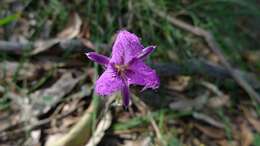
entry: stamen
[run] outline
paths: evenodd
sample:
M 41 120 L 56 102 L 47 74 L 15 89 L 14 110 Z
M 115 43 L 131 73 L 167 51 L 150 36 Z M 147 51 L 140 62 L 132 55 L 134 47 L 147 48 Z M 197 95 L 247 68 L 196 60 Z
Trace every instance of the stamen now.
M 115 67 L 116 71 L 120 76 L 124 76 L 126 69 L 127 71 L 128 65 L 120 65 L 116 64 Z

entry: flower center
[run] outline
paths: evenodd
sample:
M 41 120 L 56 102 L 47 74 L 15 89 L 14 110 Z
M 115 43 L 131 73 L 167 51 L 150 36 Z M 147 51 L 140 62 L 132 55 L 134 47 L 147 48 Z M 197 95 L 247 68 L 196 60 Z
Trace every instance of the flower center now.
M 120 76 L 123 76 L 125 71 L 126 71 L 128 66 L 126 65 L 120 65 L 117 64 L 116 63 L 115 68 L 117 72 Z

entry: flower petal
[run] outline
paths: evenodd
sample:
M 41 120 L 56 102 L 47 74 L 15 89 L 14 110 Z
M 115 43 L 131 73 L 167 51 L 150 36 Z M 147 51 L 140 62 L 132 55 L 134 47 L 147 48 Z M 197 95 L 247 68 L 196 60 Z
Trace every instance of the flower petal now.
M 131 98 L 131 97 L 128 85 L 125 83 L 124 83 L 123 87 L 121 93 L 122 91 L 123 103 L 124 107 L 127 108 L 130 102 Z
M 139 59 L 145 59 L 148 55 L 152 53 L 156 47 L 157 46 L 149 46 L 144 49 L 142 51 L 137 57 Z
M 154 89 L 158 88 L 160 83 L 159 78 L 156 74 L 155 70 L 152 69 L 145 64 L 142 60 L 138 59 L 137 59 L 129 66 L 129 70 L 127 72 L 128 82 L 129 86 L 131 84 L 135 84 L 144 86 L 144 90 L 148 88 L 150 88 Z
M 123 86 L 123 82 L 121 78 L 116 74 L 111 65 L 108 65 L 107 69 L 105 71 L 96 82 L 95 88 L 95 92 L 100 95 L 105 96 L 111 95 L 114 92 L 119 91 L 121 90 Z
M 87 57 L 91 60 L 103 65 L 108 65 L 109 61 L 109 58 L 105 56 L 99 54 L 95 52 L 88 52 L 90 53 L 86 53 Z
M 112 53 L 111 62 L 118 64 L 126 64 L 135 57 L 142 52 L 143 47 L 144 48 L 140 42 L 140 40 L 136 35 L 125 30 L 121 30 L 117 35 L 117 36 L 112 49 Z

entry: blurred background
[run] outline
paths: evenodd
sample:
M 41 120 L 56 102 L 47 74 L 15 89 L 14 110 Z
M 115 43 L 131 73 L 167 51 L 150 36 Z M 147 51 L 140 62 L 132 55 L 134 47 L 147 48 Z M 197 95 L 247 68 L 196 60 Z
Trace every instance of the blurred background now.
M 260 146 L 260 58 L 260 2 L 256 0 L 158 0 L 65 0 L 0 0 L 0 146 L 122 146 L 225 146 Z M 93 86 L 97 78 L 103 72 L 103 68 L 87 59 L 84 53 L 94 51 L 110 57 L 112 47 L 116 34 L 120 29 L 126 29 L 140 37 L 144 46 L 157 45 L 156 49 L 148 59 L 146 63 L 156 70 L 161 80 L 160 89 L 141 92 L 142 87 L 136 86 L 131 87 L 133 101 L 131 107 L 126 111 L 120 104 L 120 94 L 109 97 L 99 97 L 93 93 Z

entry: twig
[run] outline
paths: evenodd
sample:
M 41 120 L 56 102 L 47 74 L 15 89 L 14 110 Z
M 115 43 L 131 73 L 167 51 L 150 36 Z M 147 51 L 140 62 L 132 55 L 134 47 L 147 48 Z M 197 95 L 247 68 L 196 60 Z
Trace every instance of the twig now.
M 198 60 L 192 59 L 181 64 L 174 62 L 169 63 L 157 64 L 153 65 L 153 67 L 159 75 L 159 76 L 164 77 L 168 77 L 176 75 L 201 75 L 221 80 L 230 79 L 231 75 L 229 74 L 228 70 L 218 65 L 202 60 Z M 258 88 L 260 87 L 260 83 L 257 79 L 254 73 L 246 72 L 236 69 L 234 70 L 249 82 L 253 88 Z M 190 66 L 186 69 L 185 66 Z
M 161 11 L 160 11 L 153 8 L 150 10 L 153 10 L 155 14 L 156 14 L 160 17 L 164 18 L 165 19 L 174 25 L 184 30 L 192 33 L 196 35 L 204 38 L 212 52 L 214 52 L 219 58 L 222 64 L 227 69 L 230 74 L 234 79 L 247 93 L 252 99 L 258 101 L 256 102 L 260 103 L 260 97 L 256 91 L 236 72 L 235 72 L 233 68 L 230 64 L 225 58 L 222 52 L 221 51 L 219 44 L 216 41 L 213 36 L 210 32 L 203 29 L 199 27 L 193 26 L 182 21 L 174 17 L 168 15 Z
M 36 47 L 39 42 L 31 42 L 25 43 L 13 42 L 0 40 L 0 50 L 1 52 L 5 52 L 7 53 L 20 55 L 21 54 L 26 50 L 28 49 L 32 49 Z M 78 51 L 86 49 L 86 52 L 91 51 L 93 51 L 92 48 L 87 48 L 81 40 L 77 38 L 73 39 L 70 39 L 65 41 L 59 42 L 51 42 L 51 43 L 47 40 L 45 41 L 46 43 L 49 42 L 50 44 L 48 47 L 51 47 L 57 44 L 61 50 L 67 51 L 69 50 L 77 52 Z M 102 47 L 106 47 L 104 44 Z M 42 41 L 43 44 L 45 42 L 43 41 Z
M 12 42 L 4 41 L 0 41 L 0 51 L 3 52 L 11 53 L 15 54 L 19 54 L 24 50 L 27 48 L 31 48 L 30 44 L 28 43 L 24 43 Z

